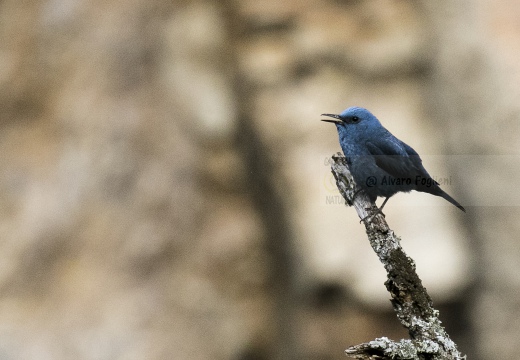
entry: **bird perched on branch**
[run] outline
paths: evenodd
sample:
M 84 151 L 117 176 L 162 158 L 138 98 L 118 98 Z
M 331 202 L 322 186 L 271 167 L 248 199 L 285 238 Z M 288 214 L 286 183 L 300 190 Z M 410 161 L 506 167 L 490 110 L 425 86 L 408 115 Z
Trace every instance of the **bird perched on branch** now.
M 440 188 L 438 183 L 431 177 L 422 164 L 421 158 L 414 149 L 391 134 L 379 121 L 373 114 L 366 109 L 359 107 L 350 107 L 338 115 L 334 114 L 321 114 L 335 120 L 323 119 L 322 121 L 334 123 L 338 131 L 340 144 L 347 161 L 351 173 L 358 186 L 367 193 L 370 199 L 374 204 L 377 197 L 386 197 L 378 212 L 382 211 L 389 198 L 398 192 L 408 192 L 414 190 L 442 197 L 463 211 L 466 211 L 458 202 Z

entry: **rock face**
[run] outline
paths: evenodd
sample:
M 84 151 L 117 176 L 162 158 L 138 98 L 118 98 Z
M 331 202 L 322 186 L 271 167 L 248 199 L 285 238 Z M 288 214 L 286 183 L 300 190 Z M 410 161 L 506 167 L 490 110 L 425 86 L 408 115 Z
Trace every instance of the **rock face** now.
M 520 200 L 511 180 L 517 178 L 514 153 L 520 138 L 516 57 L 520 36 L 515 2 L 466 1 L 241 1 L 237 2 L 114 0 L 95 3 L 61 0 L 23 2 L 8 0 L 0 2 L 0 346 L 1 359 L 340 359 L 346 346 L 382 336 L 397 338 L 406 336 L 392 313 L 383 284 L 384 272 L 371 250 L 355 215 L 341 204 L 330 175 L 328 157 L 340 149 L 334 128 L 318 121 L 321 113 L 338 112 L 351 105 L 365 106 L 378 116 L 387 128 L 418 150 L 431 173 L 448 182 L 442 188 L 470 207 L 467 216 L 426 194 L 397 195 L 386 208 L 387 220 L 400 234 L 451 336 L 471 358 L 514 358 L 520 327 L 514 322 L 519 279 L 516 219 Z M 344 221 L 343 229 L 331 224 Z

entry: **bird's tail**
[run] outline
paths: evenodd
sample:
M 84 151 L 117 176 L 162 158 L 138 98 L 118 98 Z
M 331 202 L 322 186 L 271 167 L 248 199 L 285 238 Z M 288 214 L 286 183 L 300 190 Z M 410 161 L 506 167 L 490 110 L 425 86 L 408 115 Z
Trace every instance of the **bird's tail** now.
M 458 208 L 463 211 L 466 212 L 465 208 L 461 205 L 454 199 L 448 194 L 445 192 L 439 187 L 437 187 L 437 191 L 433 194 L 439 196 L 445 199 Z

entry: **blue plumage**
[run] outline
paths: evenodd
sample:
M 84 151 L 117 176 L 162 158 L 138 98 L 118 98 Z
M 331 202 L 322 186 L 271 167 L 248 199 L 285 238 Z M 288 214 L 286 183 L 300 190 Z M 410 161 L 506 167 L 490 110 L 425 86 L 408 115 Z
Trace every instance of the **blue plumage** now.
M 438 183 L 432 179 L 422 164 L 422 160 L 416 151 L 411 147 L 395 137 L 388 130 L 384 128 L 376 117 L 366 109 L 358 107 L 350 107 L 338 115 L 332 114 L 321 114 L 336 119 L 323 121 L 335 123 L 339 136 L 340 145 L 346 158 L 352 175 L 357 184 L 365 191 L 374 203 L 377 197 L 386 197 L 381 209 L 382 209 L 390 197 L 399 192 L 407 192 L 414 190 L 431 194 L 442 197 L 460 209 L 466 211 L 459 203 L 441 189 Z

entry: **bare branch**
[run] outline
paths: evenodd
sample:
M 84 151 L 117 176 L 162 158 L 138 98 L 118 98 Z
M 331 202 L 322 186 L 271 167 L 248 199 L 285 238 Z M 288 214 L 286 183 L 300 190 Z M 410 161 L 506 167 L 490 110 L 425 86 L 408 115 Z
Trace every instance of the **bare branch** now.
M 371 203 L 367 195 L 362 191 L 357 192 L 356 185 L 348 169 L 345 157 L 339 154 L 333 156 L 332 172 L 336 180 L 337 187 L 349 206 L 354 206 L 361 220 L 372 214 L 374 216 L 364 221 L 369 242 L 387 271 L 387 280 L 385 284 L 391 296 L 391 301 L 398 318 L 403 326 L 408 329 L 411 339 L 395 342 L 384 337 L 362 344 L 350 347 L 345 351 L 348 356 L 361 359 L 427 359 L 460 360 L 467 358 L 457 350 L 456 345 L 450 338 L 441 324 L 438 311 L 433 308 L 431 299 L 416 272 L 413 260 L 406 255 L 400 245 L 400 240 L 389 227 L 382 214 L 376 213 L 377 207 Z

